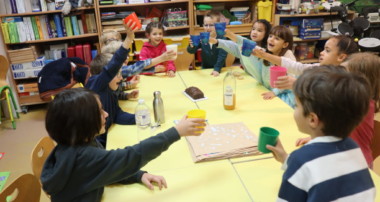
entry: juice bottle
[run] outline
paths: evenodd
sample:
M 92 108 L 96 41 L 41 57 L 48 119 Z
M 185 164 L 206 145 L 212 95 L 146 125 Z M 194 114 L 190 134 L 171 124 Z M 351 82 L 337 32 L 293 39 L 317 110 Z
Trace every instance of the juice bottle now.
M 236 101 L 236 81 L 234 75 L 232 74 L 232 70 L 229 70 L 224 79 L 223 90 L 223 101 L 224 109 L 228 110 L 232 110 L 235 109 Z

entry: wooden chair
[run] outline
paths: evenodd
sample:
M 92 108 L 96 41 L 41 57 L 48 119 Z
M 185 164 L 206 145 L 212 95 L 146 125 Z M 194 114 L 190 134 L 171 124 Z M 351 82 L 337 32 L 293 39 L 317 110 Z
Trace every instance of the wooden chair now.
M 24 201 L 33 202 L 40 202 L 41 186 L 37 179 L 34 175 L 30 174 L 25 174 L 21 176 L 20 176 L 7 187 L 0 193 L 0 201 L 4 202 L 9 200 L 13 202 L 26 202 Z
M 32 163 L 32 169 L 34 174 L 38 180 L 39 181 L 41 174 L 43 166 L 47 158 L 53 149 L 54 149 L 55 145 L 54 141 L 49 137 L 47 136 L 40 139 L 40 140 L 34 148 L 31 155 Z
M 0 101 L 6 100 L 8 108 L 10 119 L 12 123 L 13 129 L 16 129 L 16 124 L 13 115 L 13 113 L 15 113 L 17 118 L 19 118 L 19 115 L 17 111 L 17 106 L 11 89 L 8 84 L 6 80 L 7 73 L 9 68 L 9 63 L 5 56 L 0 55 Z M 0 124 L 1 122 L 1 102 L 0 103 Z M 12 111 L 13 107 L 15 111 L 15 112 Z

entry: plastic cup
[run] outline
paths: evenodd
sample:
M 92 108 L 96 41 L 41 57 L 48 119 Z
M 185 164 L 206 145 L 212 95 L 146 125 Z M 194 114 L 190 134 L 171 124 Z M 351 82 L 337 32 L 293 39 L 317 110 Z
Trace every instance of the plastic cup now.
M 263 153 L 270 153 L 271 151 L 266 148 L 266 145 L 270 145 L 275 146 L 277 142 L 279 134 L 279 130 L 278 132 L 276 129 L 269 127 L 261 127 L 259 133 L 258 150 Z
M 274 66 L 270 67 L 270 83 L 271 87 L 275 88 L 274 87 L 274 84 L 278 77 L 282 76 L 286 76 L 287 72 L 287 69 L 285 67 L 277 66 Z
M 199 109 L 196 109 L 188 111 L 187 115 L 189 119 L 190 118 L 198 118 L 205 119 L 206 117 L 206 111 L 204 110 Z M 199 128 L 203 128 L 205 127 L 201 127 Z
M 200 32 L 200 37 L 201 41 L 203 44 L 207 44 L 209 41 L 210 36 L 210 32 Z
M 166 45 L 166 47 L 167 51 L 172 50 L 174 51 L 176 55 L 171 59 L 174 60 L 177 58 L 178 46 L 174 44 L 171 45 Z
M 193 46 L 198 46 L 200 42 L 201 38 L 200 35 L 191 35 L 190 37 L 193 44 Z
M 227 22 L 218 22 L 220 23 L 215 23 L 215 28 L 217 36 L 218 37 L 223 37 L 225 35 L 226 23 Z
M 250 40 L 244 39 L 243 42 L 242 51 L 242 55 L 249 57 L 251 55 L 252 51 L 256 46 L 256 42 Z
M 135 12 L 133 12 L 133 13 L 124 18 L 124 24 L 125 24 L 130 20 L 132 21 L 132 25 L 134 21 L 136 23 L 134 27 L 131 27 L 131 29 L 135 29 L 137 27 L 139 31 L 142 27 L 142 26 Z

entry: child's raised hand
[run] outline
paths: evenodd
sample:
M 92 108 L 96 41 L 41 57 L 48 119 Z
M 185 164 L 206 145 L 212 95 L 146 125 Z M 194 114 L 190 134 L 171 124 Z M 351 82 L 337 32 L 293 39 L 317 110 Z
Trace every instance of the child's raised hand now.
M 266 53 L 264 49 L 260 47 L 255 46 L 257 47 L 252 50 L 252 55 L 253 55 L 259 58 L 265 59 L 264 57 Z
M 179 122 L 175 127 L 181 137 L 186 136 L 197 136 L 201 135 L 204 131 L 204 127 L 206 126 L 205 121 L 205 119 L 197 118 L 187 118 L 186 114 Z
M 288 156 L 288 155 L 284 149 L 284 147 L 283 147 L 281 142 L 279 138 L 275 147 L 270 145 L 266 145 L 266 148 L 269 150 L 271 150 L 273 155 L 276 160 L 282 163 L 284 163 L 284 162 Z
M 144 173 L 142 176 L 141 181 L 145 186 L 151 190 L 154 190 L 154 187 L 152 183 L 156 183 L 158 186 L 160 191 L 163 187 L 167 188 L 167 184 L 165 178 L 161 176 L 153 175 L 148 173 Z
M 170 77 L 175 77 L 175 72 L 171 70 L 167 72 L 167 75 Z
M 215 29 L 214 31 L 213 29 L 210 33 L 210 38 L 216 38 L 217 36 Z
M 220 73 L 216 71 L 214 71 L 210 74 L 215 77 L 219 76 Z
M 292 76 L 288 76 L 288 75 L 286 76 L 282 76 L 278 77 L 276 81 L 275 82 L 275 87 L 279 89 L 292 89 L 294 82 L 295 84 L 296 78 Z
M 189 41 L 189 45 L 192 49 L 194 47 L 193 44 L 192 40 L 190 39 Z
M 139 90 L 135 90 L 131 92 L 127 95 L 129 101 L 129 99 L 134 99 L 138 98 L 139 94 Z
M 133 27 L 134 27 L 136 23 L 131 20 L 130 20 L 125 24 L 124 25 L 127 35 L 127 37 L 125 39 L 123 44 L 124 48 L 129 49 L 130 45 L 132 44 L 135 37 L 135 36 L 134 32 L 138 29 L 137 26 L 133 29 L 130 28 Z
M 171 60 L 176 56 L 176 52 L 173 50 L 167 50 L 167 51 L 163 53 L 158 57 L 161 57 L 161 61 L 164 62 L 170 60 Z
M 260 94 L 262 95 L 264 100 L 269 100 L 274 98 L 275 97 L 277 96 L 271 91 L 269 92 L 264 93 Z
M 215 44 L 219 42 L 218 41 L 216 38 L 210 37 L 209 40 L 210 45 L 211 44 Z
M 307 137 L 305 138 L 301 138 L 297 139 L 296 144 L 296 146 L 301 146 L 307 143 L 311 140 L 311 137 Z

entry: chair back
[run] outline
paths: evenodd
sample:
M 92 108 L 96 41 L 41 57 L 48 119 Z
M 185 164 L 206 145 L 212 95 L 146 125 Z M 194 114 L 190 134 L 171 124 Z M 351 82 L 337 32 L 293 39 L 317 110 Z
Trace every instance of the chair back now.
M 0 55 L 0 87 L 7 85 L 8 85 L 6 81 L 7 74 L 9 67 L 9 63 L 6 57 L 2 55 Z
M 374 123 L 374 136 L 372 140 L 371 147 L 373 159 L 374 161 L 380 154 L 380 121 L 375 120 Z
M 26 202 L 24 201 L 33 202 L 39 202 L 40 200 L 41 190 L 41 186 L 39 182 L 35 176 L 31 174 L 25 174 L 21 176 L 20 176 L 7 187 L 0 193 L 0 201 L 7 201 L 7 198 L 10 197 L 10 201 L 15 202 Z
M 47 136 L 43 137 L 43 139 L 42 137 L 33 150 L 31 155 L 32 163 L 32 169 L 34 174 L 37 178 L 39 180 L 40 178 L 43 166 L 47 158 L 53 149 L 54 149 L 55 145 L 54 141 L 49 137 Z

